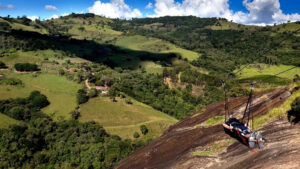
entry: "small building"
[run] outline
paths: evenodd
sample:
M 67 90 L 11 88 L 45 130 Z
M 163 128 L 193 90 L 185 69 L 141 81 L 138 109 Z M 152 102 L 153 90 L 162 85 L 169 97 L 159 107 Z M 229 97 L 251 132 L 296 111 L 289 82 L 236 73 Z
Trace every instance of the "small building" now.
M 109 89 L 107 87 L 101 86 L 95 86 L 96 91 L 97 90 L 106 91 Z
M 103 95 L 107 95 L 109 92 L 109 88 L 105 86 L 95 86 L 95 89 L 102 92 L 100 93 Z

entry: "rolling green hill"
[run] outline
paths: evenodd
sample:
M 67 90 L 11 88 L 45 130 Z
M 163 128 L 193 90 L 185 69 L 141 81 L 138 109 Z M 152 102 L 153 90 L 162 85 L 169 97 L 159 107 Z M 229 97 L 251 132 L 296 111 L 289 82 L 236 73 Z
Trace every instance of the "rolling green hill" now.
M 18 164 L 17 168 L 32 168 L 36 167 L 47 168 L 94 167 L 111 168 L 128 155 L 161 135 L 169 126 L 210 104 L 225 99 L 221 81 L 227 77 L 228 97 L 246 96 L 249 92 L 249 83 L 256 81 L 256 91 L 264 91 L 276 88 L 299 85 L 300 46 L 299 23 L 291 23 L 262 27 L 237 24 L 220 18 L 174 17 L 148 18 L 127 20 L 110 19 L 90 14 L 73 14 L 55 19 L 31 21 L 25 17 L 17 18 L 0 17 L 0 108 L 5 115 L 0 113 L 0 144 L 0 148 L 4 150 L 0 155 L 0 167 L 9 168 L 13 164 Z M 222 122 L 222 118 L 216 117 L 204 124 L 208 126 Z M 140 125 L 146 125 L 149 131 L 146 135 L 141 134 Z M 294 67 L 295 68 L 276 77 L 272 75 Z M 235 73 L 245 65 L 251 65 L 239 73 Z M 39 107 L 41 101 L 48 101 L 46 106 Z M 281 116 L 288 109 L 280 111 Z M 9 128 L 13 123 L 19 126 Z M 23 144 L 24 140 L 29 144 Z
M 146 125 L 150 132 L 142 139 L 146 140 L 149 139 L 153 139 L 159 136 L 171 125 L 177 122 L 177 120 L 163 113 L 156 110 L 151 107 L 141 103 L 127 96 L 127 99 L 131 100 L 132 104 L 127 104 L 125 99 L 118 98 L 116 102 L 112 102 L 109 98 L 105 97 L 99 97 L 92 99 L 87 103 L 80 106 L 80 110 L 81 114 L 79 120 L 83 122 L 94 121 L 100 123 L 108 132 L 112 134 L 116 134 L 125 139 L 128 138 L 133 138 L 133 134 L 137 131 L 141 135 L 139 127 L 144 124 Z

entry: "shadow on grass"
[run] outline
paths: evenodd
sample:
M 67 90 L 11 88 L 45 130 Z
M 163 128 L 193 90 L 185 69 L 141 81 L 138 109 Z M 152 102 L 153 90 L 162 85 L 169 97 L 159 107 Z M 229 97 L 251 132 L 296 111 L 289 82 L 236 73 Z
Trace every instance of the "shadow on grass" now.
M 154 53 L 143 51 L 137 51 L 123 48 L 109 44 L 100 44 L 90 40 L 83 40 L 71 39 L 70 37 L 61 35 L 53 36 L 45 35 L 34 32 L 31 32 L 19 30 L 11 30 L 11 32 L 0 32 L 0 36 L 4 36 L 7 40 L 9 38 L 10 48 L 22 49 L 24 51 L 46 50 L 47 49 L 56 50 L 60 50 L 66 52 L 70 56 L 74 56 L 89 60 L 90 61 L 104 64 L 110 67 L 120 67 L 130 69 L 135 69 L 139 67 L 141 61 L 153 61 L 158 63 L 162 65 L 166 65 L 171 64 L 172 59 L 180 56 L 176 53 L 168 53 L 164 54 L 160 53 Z

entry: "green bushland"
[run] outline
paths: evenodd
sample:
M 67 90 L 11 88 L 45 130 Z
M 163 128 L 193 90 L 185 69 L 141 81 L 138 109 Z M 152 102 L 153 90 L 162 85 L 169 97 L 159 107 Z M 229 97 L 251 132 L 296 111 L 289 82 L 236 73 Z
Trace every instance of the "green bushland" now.
M 0 167 L 3 168 L 53 168 L 73 167 L 77 168 L 101 168 L 109 169 L 114 167 L 119 161 L 127 156 L 131 153 L 145 144 L 143 141 L 122 140 L 119 136 L 107 134 L 103 127 L 94 122 L 80 123 L 75 120 L 71 120 L 56 122 L 40 110 L 41 106 L 36 105 L 38 100 L 48 101 L 38 92 L 32 92 L 29 98 L 20 98 L 1 101 L 0 105 L 0 109 L 10 116 L 24 121 L 25 123 L 10 126 L 8 129 L 0 129 Z

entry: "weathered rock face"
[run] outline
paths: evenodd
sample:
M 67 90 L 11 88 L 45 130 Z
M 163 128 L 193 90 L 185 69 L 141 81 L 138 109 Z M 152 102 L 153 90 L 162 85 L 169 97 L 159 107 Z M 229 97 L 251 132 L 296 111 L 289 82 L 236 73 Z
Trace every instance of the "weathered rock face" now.
M 222 126 L 218 125 L 210 127 L 204 127 L 200 124 L 204 122 L 211 117 L 216 116 L 224 115 L 224 102 L 219 102 L 208 106 L 203 113 L 200 111 L 169 128 L 163 135 L 145 147 L 137 151 L 127 158 L 122 161 L 115 169 L 153 169 L 172 168 L 179 169 L 190 168 L 242 168 L 261 167 L 265 168 L 268 164 L 272 169 L 272 166 L 283 163 L 290 163 L 290 168 L 295 164 L 290 161 L 300 157 L 299 128 L 290 126 L 287 122 L 278 121 L 268 125 L 263 132 L 264 137 L 267 141 L 264 151 L 252 153 L 249 148 L 236 141 L 228 147 L 226 152 L 213 156 L 206 157 L 194 156 L 191 152 L 198 148 L 223 140 L 228 140 L 229 136 L 225 134 Z M 291 94 L 287 89 L 276 89 L 276 90 L 259 94 L 254 97 L 253 101 L 252 110 L 254 113 L 254 117 L 262 115 L 266 113 L 271 109 L 282 104 Z M 229 106 L 234 116 L 239 117 L 243 112 L 247 101 L 247 97 L 230 100 Z M 283 147 L 279 148 L 285 145 L 289 148 Z M 271 160 L 276 159 L 276 163 Z

